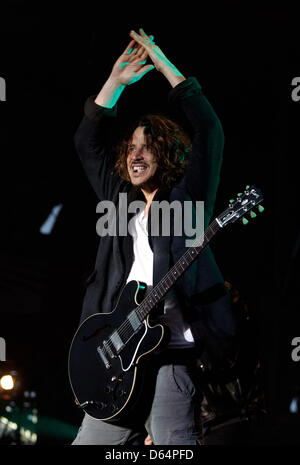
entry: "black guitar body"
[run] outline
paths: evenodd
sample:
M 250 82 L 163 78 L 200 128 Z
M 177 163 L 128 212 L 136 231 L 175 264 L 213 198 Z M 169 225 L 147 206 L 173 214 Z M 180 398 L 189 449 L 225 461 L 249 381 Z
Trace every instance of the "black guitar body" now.
M 152 397 L 146 394 L 144 388 L 151 388 L 156 378 L 153 372 L 155 365 L 150 369 L 151 356 L 152 352 L 161 342 L 164 334 L 164 328 L 160 325 L 150 327 L 148 318 L 140 323 L 140 328 L 135 328 L 137 324 L 135 318 L 133 326 L 127 319 L 128 315 L 135 309 L 146 293 L 146 285 L 137 281 L 130 281 L 123 290 L 116 307 L 113 312 L 92 315 L 81 324 L 74 337 L 71 346 L 69 356 L 69 379 L 78 405 L 82 407 L 85 412 L 96 419 L 117 423 L 121 414 L 123 423 L 130 423 L 130 418 L 139 414 L 142 417 L 150 407 L 146 402 Z M 143 400 L 138 399 L 143 391 Z M 116 328 L 120 328 L 118 332 L 114 332 Z

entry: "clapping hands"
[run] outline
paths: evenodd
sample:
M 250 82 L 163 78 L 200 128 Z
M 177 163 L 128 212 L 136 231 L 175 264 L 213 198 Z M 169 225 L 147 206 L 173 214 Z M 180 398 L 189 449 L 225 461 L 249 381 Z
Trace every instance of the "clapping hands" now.
M 131 41 L 126 48 L 122 54 L 115 63 L 111 74 L 111 78 L 115 80 L 119 85 L 129 85 L 134 83 L 140 80 L 143 76 L 154 68 L 154 64 L 145 64 L 148 56 L 148 52 L 147 48 L 140 44 L 135 40 L 131 40 Z M 153 37 L 151 35 L 148 39 L 150 43 L 152 43 Z

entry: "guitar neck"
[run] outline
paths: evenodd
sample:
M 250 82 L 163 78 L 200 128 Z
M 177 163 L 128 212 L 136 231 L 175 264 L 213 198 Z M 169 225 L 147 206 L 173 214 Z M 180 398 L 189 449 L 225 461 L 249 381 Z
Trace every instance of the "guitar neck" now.
M 155 306 L 167 293 L 180 277 L 194 261 L 200 253 L 208 244 L 216 234 L 221 227 L 217 220 L 215 219 L 204 232 L 202 236 L 203 240 L 200 246 L 194 247 L 189 247 L 181 257 L 171 268 L 153 289 L 149 293 L 136 310 L 141 320 L 143 320 L 151 311 Z

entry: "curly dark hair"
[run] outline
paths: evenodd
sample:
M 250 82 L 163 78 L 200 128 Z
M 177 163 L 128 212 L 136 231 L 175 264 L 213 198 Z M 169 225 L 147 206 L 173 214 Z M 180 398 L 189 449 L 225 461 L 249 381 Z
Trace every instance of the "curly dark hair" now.
M 189 137 L 183 129 L 179 125 L 163 115 L 146 115 L 135 121 L 129 129 L 123 139 L 118 145 L 116 149 L 117 157 L 115 168 L 122 179 L 130 182 L 130 178 L 127 169 L 127 162 L 128 148 L 133 132 L 138 127 L 144 127 L 144 133 L 146 137 L 147 143 L 155 157 L 158 165 L 157 175 L 160 185 L 164 185 L 170 187 L 181 178 L 185 171 L 187 160 L 187 155 L 191 148 L 191 142 Z

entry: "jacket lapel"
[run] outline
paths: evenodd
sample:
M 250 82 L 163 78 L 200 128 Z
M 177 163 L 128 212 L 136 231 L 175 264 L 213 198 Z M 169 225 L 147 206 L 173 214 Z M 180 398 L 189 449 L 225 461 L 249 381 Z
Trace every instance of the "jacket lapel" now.
M 163 277 L 167 272 L 169 268 L 170 235 L 163 237 L 161 229 L 162 229 L 161 220 L 159 226 L 159 236 L 152 235 L 151 230 L 152 204 L 149 210 L 148 221 L 148 225 L 149 243 L 154 255 L 153 272 L 153 286 L 155 286 Z M 159 201 L 165 200 L 169 201 L 170 190 L 166 189 L 159 189 L 154 196 L 153 201 Z

